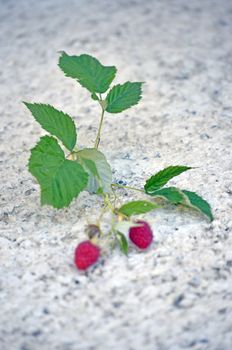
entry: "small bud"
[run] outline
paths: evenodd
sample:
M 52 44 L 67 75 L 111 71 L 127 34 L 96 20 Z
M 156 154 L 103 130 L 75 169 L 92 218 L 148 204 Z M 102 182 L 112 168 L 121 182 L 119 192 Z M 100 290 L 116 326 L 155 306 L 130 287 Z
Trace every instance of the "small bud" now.
M 90 224 L 86 227 L 85 231 L 89 238 L 90 239 L 91 239 L 97 236 L 99 237 L 100 235 L 100 227 L 98 225 L 94 224 Z

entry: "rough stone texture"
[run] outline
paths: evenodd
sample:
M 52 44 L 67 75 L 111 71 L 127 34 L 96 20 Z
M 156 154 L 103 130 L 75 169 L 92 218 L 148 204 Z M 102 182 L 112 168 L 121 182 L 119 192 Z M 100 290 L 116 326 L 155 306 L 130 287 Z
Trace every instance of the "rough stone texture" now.
M 0 350 L 178 350 L 182 349 L 205 350 L 232 350 L 232 303 L 231 172 L 232 70 L 232 4 L 230 0 L 174 0 L 66 1 L 0 0 L 0 123 L 1 191 L 0 274 Z M 115 64 L 118 68 L 118 82 L 129 80 L 146 81 L 143 100 L 138 106 L 120 115 L 107 115 L 101 145 L 113 167 L 115 180 L 125 180 L 128 184 L 141 186 L 148 175 L 170 164 L 184 164 L 200 167 L 173 180 L 172 184 L 198 192 L 212 204 L 215 220 L 211 225 L 199 216 L 177 211 L 173 207 L 146 216 L 153 226 L 156 239 L 152 250 L 141 254 L 132 250 L 128 259 L 116 251 L 88 274 L 79 274 L 73 266 L 73 252 L 75 247 L 85 236 L 83 229 L 87 219 L 92 220 L 100 209 L 100 200 L 85 193 L 66 210 L 57 211 L 47 207 L 40 208 L 38 186 L 26 168 L 29 151 L 43 131 L 21 104 L 21 100 L 50 103 L 75 116 L 78 127 L 78 140 L 80 145 L 92 145 L 99 117 L 99 109 L 86 91 L 72 80 L 64 77 L 57 64 L 59 49 L 75 54 L 88 53 L 96 56 L 105 64 Z M 130 192 L 120 191 L 124 199 L 140 197 Z

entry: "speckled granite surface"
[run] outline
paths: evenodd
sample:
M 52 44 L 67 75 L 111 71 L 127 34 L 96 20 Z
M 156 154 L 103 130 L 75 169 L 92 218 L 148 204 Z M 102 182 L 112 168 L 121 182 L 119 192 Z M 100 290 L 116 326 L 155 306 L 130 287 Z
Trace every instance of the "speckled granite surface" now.
M 14 1 L 0 0 L 0 152 L 1 164 L 0 299 L 0 350 L 178 350 L 182 349 L 205 350 L 232 350 L 232 256 L 231 183 L 232 69 L 232 4 L 230 0 L 157 1 L 96 1 L 26 0 Z M 58 211 L 39 205 L 39 188 L 26 169 L 29 150 L 35 143 L 42 131 L 22 105 L 21 100 L 48 102 L 75 116 L 78 129 L 79 144 L 90 145 L 95 136 L 99 111 L 86 92 L 73 81 L 64 77 L 57 64 L 59 49 L 75 54 L 86 52 L 97 56 L 103 63 L 117 65 L 119 81 L 138 80 L 146 81 L 143 99 L 139 106 L 121 115 L 107 116 L 101 145 L 113 167 L 115 180 L 123 179 L 132 185 L 141 186 L 147 176 L 169 164 L 186 164 L 201 168 L 182 175 L 172 183 L 198 192 L 212 204 L 215 220 L 211 225 L 196 215 L 178 212 L 172 208 L 147 216 L 154 229 L 156 241 L 152 249 L 145 254 L 131 253 L 128 260 L 117 251 L 88 275 L 81 275 L 75 270 L 72 260 L 73 250 L 77 243 L 84 238 L 83 228 L 87 218 L 94 218 L 99 208 L 99 200 L 85 193 L 66 210 Z M 127 198 L 138 198 L 131 193 L 121 192 Z

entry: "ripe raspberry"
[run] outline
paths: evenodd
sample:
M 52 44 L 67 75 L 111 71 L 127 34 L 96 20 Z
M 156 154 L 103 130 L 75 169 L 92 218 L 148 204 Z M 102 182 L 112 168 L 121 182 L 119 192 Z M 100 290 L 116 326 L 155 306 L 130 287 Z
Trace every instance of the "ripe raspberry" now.
M 136 224 L 140 224 L 142 226 L 131 227 L 129 231 L 129 236 L 131 240 L 135 245 L 141 249 L 145 249 L 149 247 L 153 240 L 153 233 L 151 228 L 147 222 L 143 221 L 137 221 Z
M 94 245 L 91 241 L 87 240 L 82 242 L 76 247 L 74 260 L 76 265 L 78 269 L 83 270 L 85 270 L 92 265 L 96 263 L 99 258 L 100 254 L 100 248 L 96 245 Z

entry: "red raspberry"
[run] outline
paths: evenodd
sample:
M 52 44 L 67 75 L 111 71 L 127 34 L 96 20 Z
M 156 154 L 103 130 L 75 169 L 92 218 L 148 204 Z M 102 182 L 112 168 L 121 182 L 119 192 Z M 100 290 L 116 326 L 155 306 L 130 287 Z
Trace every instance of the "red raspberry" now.
M 74 260 L 76 265 L 78 269 L 83 270 L 85 270 L 92 265 L 96 263 L 99 258 L 100 254 L 100 248 L 96 245 L 94 245 L 91 241 L 87 240 L 82 242 L 76 247 Z
M 153 240 L 153 233 L 151 228 L 147 222 L 143 221 L 137 221 L 136 224 L 140 224 L 142 226 L 139 226 L 131 227 L 129 231 L 129 236 L 131 240 L 135 245 L 141 249 L 145 249 L 149 247 Z

